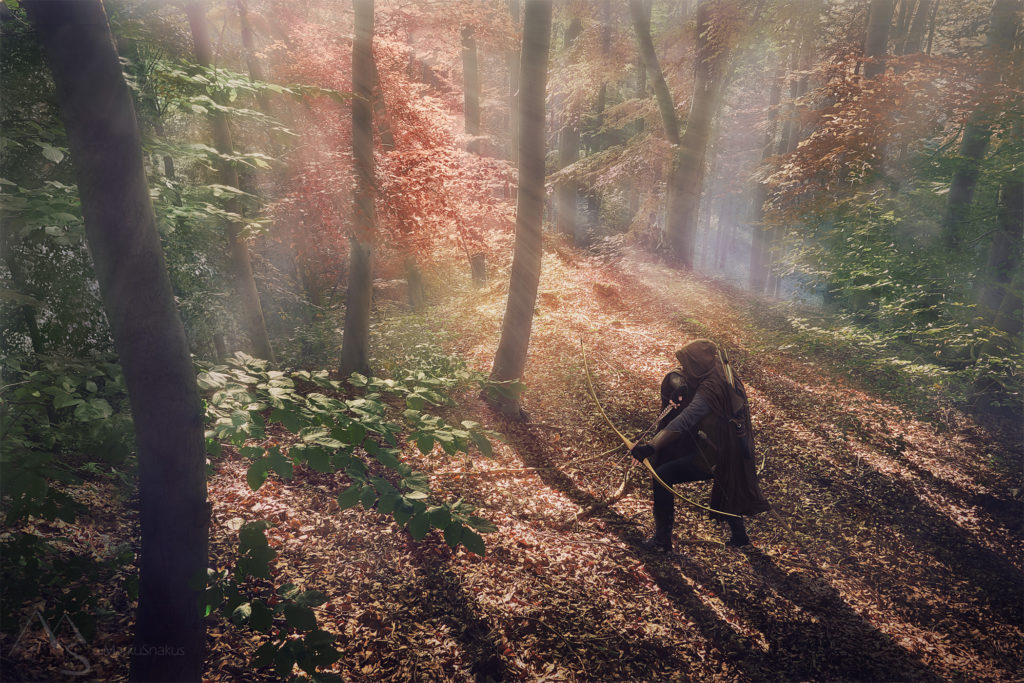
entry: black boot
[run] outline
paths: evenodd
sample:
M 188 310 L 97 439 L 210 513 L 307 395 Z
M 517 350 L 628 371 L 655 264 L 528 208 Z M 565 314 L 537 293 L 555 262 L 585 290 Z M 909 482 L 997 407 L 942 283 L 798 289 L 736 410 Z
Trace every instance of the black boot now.
M 731 537 L 726 543 L 727 546 L 736 547 L 744 546 L 750 544 L 750 539 L 746 531 L 742 517 L 728 517 L 727 521 L 729 525 L 731 533 Z
M 674 521 L 674 506 L 663 509 L 655 508 L 654 513 L 655 531 L 653 536 L 642 543 L 643 548 L 651 552 L 668 553 L 672 551 L 672 529 Z

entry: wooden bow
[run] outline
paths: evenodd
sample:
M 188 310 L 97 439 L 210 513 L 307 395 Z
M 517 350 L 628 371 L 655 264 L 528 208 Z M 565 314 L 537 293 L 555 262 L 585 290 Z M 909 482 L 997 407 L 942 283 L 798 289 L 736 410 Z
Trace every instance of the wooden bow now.
M 581 349 L 589 392 L 602 416 L 611 429 L 618 435 L 628 451 L 632 451 L 635 444 L 616 428 L 605 412 L 598 398 L 594 388 L 582 338 L 581 339 Z M 644 459 L 642 462 L 657 483 L 673 494 L 678 499 L 692 506 L 715 514 L 732 517 L 742 517 L 735 514 L 713 509 L 690 499 L 681 494 L 659 476 L 648 459 Z

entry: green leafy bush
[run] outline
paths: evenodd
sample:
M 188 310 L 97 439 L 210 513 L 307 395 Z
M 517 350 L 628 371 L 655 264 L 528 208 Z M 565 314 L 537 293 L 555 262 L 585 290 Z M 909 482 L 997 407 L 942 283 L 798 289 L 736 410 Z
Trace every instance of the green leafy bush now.
M 390 516 L 416 539 L 423 538 L 431 527 L 438 529 L 452 548 L 461 545 L 478 554 L 485 553 L 481 534 L 495 530 L 492 524 L 473 515 L 473 508 L 463 501 L 434 501 L 427 477 L 400 460 L 399 439 L 413 440 L 423 454 L 432 453 L 436 442 L 449 456 L 475 448 L 488 455 L 492 452 L 489 439 L 499 436 L 468 420 L 456 427 L 437 416 L 424 412 L 425 406 L 452 406 L 452 398 L 443 391 L 461 380 L 457 378 L 435 378 L 421 371 L 411 371 L 400 380 L 372 378 L 354 374 L 349 384 L 363 391 L 363 395 L 344 399 L 342 383 L 329 377 L 327 372 L 269 370 L 266 362 L 239 353 L 225 364 L 208 368 L 198 376 L 200 388 L 208 393 L 208 451 L 218 455 L 223 442 L 231 443 L 251 462 L 246 475 L 250 487 L 257 491 L 272 473 L 288 480 L 300 464 L 322 473 L 344 472 L 351 484 L 337 495 L 342 510 L 358 504 Z M 266 439 L 268 423 L 277 424 L 292 435 L 287 444 Z M 389 396 L 403 399 L 406 408 L 399 417 L 385 399 Z M 301 394 L 298 385 L 323 390 Z
M 7 357 L 2 358 L 3 367 L 0 394 L 0 426 L 4 441 L 0 461 L 3 520 L 6 529 L 24 529 L 31 520 L 73 524 L 84 507 L 74 496 L 75 488 L 89 478 L 109 478 L 125 483 L 134 468 L 132 427 L 123 379 L 117 364 L 100 361 Z M 96 614 L 107 600 L 92 589 L 97 583 L 125 570 L 135 557 L 131 549 L 117 548 L 106 558 L 72 552 L 60 539 L 20 530 L 0 534 L 0 566 L 4 578 L 0 614 L 7 623 L 17 622 L 17 614 L 26 600 L 43 598 L 47 619 L 68 615 L 87 638 L 92 634 Z

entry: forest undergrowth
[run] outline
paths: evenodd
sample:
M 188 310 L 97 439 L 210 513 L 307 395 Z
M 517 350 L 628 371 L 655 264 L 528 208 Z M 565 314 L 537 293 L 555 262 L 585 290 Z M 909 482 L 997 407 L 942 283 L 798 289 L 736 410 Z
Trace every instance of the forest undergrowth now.
M 386 516 L 359 506 L 342 512 L 333 496 L 346 476 L 299 469 L 289 482 L 271 476 L 256 493 L 247 486 L 245 459 L 227 449 L 210 480 L 212 564 L 230 565 L 242 521 L 269 520 L 275 580 L 322 591 L 330 600 L 316 609 L 319 626 L 337 635 L 341 658 L 333 668 L 347 680 L 1019 680 L 1024 659 L 1022 455 L 1012 435 L 995 434 L 950 408 L 925 417 L 874 392 L 830 354 L 803 353 L 797 344 L 777 342 L 784 324 L 769 302 L 634 255 L 606 261 L 557 246 L 546 254 L 525 378 L 527 424 L 507 422 L 467 389 L 454 412 L 507 436 L 490 458 L 422 454 L 411 444 L 403 448 L 403 461 L 429 474 L 433 491 L 471 501 L 499 530 L 485 536 L 486 555 L 451 549 L 435 531 L 418 543 Z M 598 397 L 617 428 L 635 439 L 658 412 L 657 387 L 682 342 L 704 335 L 724 345 L 748 388 L 759 446 L 766 458 L 761 485 L 779 516 L 761 515 L 748 523 L 754 545 L 738 551 L 722 544 L 726 531 L 699 510 L 677 504 L 675 555 L 646 554 L 638 544 L 651 529 L 650 482 L 624 451 L 588 395 L 581 348 L 584 343 Z M 509 280 L 497 274 L 485 290 L 464 290 L 414 317 L 393 310 L 376 324 L 379 335 L 435 343 L 486 373 L 497 342 Z M 252 672 L 250 635 L 223 622 L 210 622 L 207 680 L 277 680 L 271 669 Z M 104 546 L 123 541 L 135 527 L 129 499 L 97 506 L 68 533 L 74 544 Z M 100 628 L 96 680 L 109 680 L 126 670 L 130 628 L 125 615 L 119 626 Z M 576 514 L 610 497 L 628 475 L 627 495 L 613 505 L 582 517 Z M 706 502 L 709 486 L 702 483 L 679 487 L 691 498 Z M 42 660 L 23 664 L 27 676 L 48 674 Z

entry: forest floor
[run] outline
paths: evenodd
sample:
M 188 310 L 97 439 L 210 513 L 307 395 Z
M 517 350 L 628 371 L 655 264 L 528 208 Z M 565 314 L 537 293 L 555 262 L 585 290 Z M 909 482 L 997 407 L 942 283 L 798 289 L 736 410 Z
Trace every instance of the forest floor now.
M 434 491 L 473 502 L 500 530 L 486 536 L 486 556 L 449 548 L 435 531 L 418 544 L 385 516 L 358 507 L 339 513 L 334 498 L 345 476 L 299 472 L 291 482 L 272 478 L 255 494 L 247 487 L 243 458 L 226 456 L 209 484 L 213 509 L 212 555 L 224 565 L 237 541 L 237 518 L 270 520 L 278 582 L 291 581 L 331 596 L 318 613 L 321 627 L 337 634 L 342 657 L 334 668 L 347 680 L 745 680 L 937 680 L 1020 681 L 1024 675 L 1024 506 L 1021 501 L 1022 453 L 1013 438 L 998 438 L 955 410 L 922 416 L 876 393 L 849 371 L 841 354 L 811 354 L 782 342 L 788 323 L 772 302 L 633 256 L 611 263 L 560 247 L 547 252 L 525 379 L 529 424 L 506 422 L 473 394 L 464 395 L 452 415 L 481 422 L 507 436 L 491 459 L 421 455 L 410 445 L 405 460 L 429 474 Z M 747 521 L 754 544 L 740 550 L 723 546 L 726 530 L 700 510 L 677 504 L 674 555 L 649 554 L 638 545 L 652 528 L 650 480 L 635 466 L 624 498 L 582 520 L 575 513 L 610 497 L 633 463 L 589 397 L 580 346 L 583 339 L 597 392 L 612 422 L 632 439 L 657 416 L 659 380 L 676 364 L 671 353 L 685 341 L 705 335 L 725 344 L 749 391 L 759 447 L 767 457 L 761 486 L 777 512 Z M 497 344 L 508 281 L 499 273 L 487 289 L 456 293 L 421 316 L 392 314 L 379 324 L 433 336 L 476 368 L 487 371 Z M 210 626 L 209 681 L 258 680 L 247 661 L 252 648 L 244 634 L 223 623 Z M 708 483 L 679 486 L 687 496 L 706 503 Z

